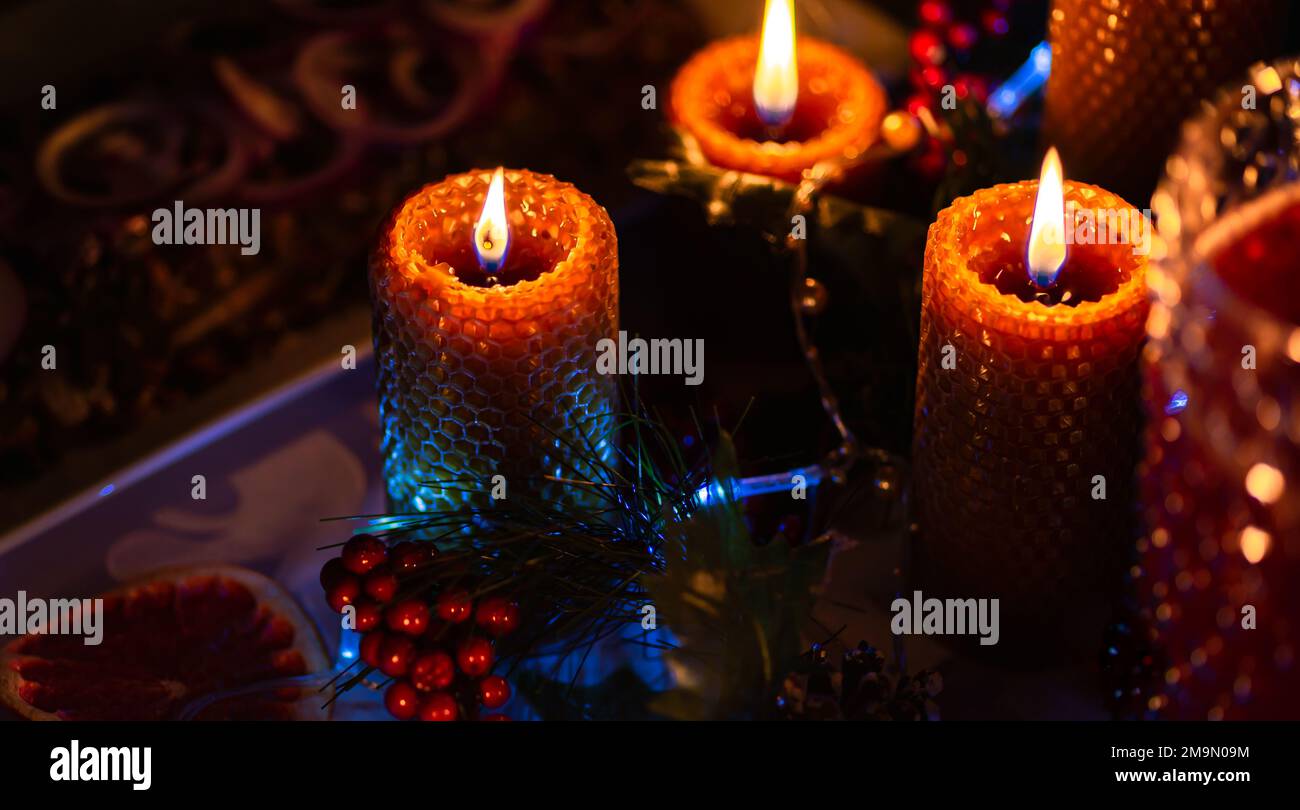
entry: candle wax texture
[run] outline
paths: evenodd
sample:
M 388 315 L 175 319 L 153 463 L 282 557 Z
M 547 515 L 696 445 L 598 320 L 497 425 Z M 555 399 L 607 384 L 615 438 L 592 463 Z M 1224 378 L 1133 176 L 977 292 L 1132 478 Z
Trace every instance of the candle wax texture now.
M 1137 359 L 1147 308 L 1144 278 L 1146 259 L 1129 244 L 1073 244 L 1057 283 L 1093 291 L 1110 290 L 1095 301 L 1049 305 L 1001 291 L 987 279 L 989 267 L 1022 264 L 1038 184 L 1032 181 L 991 187 L 953 202 L 930 228 L 925 256 L 914 447 L 914 496 L 920 528 L 921 571 L 927 588 L 958 598 L 1000 598 L 1003 616 L 1053 616 L 1069 605 L 1070 598 L 1090 588 L 1131 542 L 1132 476 L 1138 445 Z M 1094 186 L 1066 182 L 1065 197 L 1080 209 L 1133 210 L 1125 201 Z M 1105 476 L 1105 500 L 1092 499 L 1097 475 Z M 1074 272 L 1100 277 L 1069 280 Z
M 616 400 L 616 379 L 596 372 L 596 342 L 618 333 L 618 275 L 616 233 L 605 210 L 573 186 L 546 175 L 508 170 L 505 174 L 505 198 L 511 238 L 508 255 L 495 283 L 479 269 L 473 249 L 473 234 L 493 172 L 482 170 L 454 176 L 419 190 L 399 206 L 384 229 L 370 266 L 383 460 L 391 507 L 397 511 L 427 511 L 489 505 L 490 476 L 506 477 L 507 494 L 523 491 L 557 499 L 582 497 L 580 489 L 543 478 L 591 479 L 575 448 L 609 461 L 613 454 L 608 435 Z
M 696 138 L 706 159 L 715 166 L 796 181 L 804 170 L 824 161 L 854 161 L 875 142 L 888 103 L 882 87 L 860 61 L 835 46 L 803 36 L 797 41 L 798 98 L 792 120 L 779 132 L 770 132 L 758 117 L 753 96 L 753 81 L 760 41 L 757 35 L 720 40 L 697 53 L 677 74 L 671 88 L 670 117 L 673 123 Z
M 1295 304 L 1300 275 L 1296 272 L 1295 233 L 1300 224 L 1300 187 L 1286 191 L 1293 203 L 1279 210 L 1268 197 L 1224 215 L 1204 233 L 1214 236 L 1244 226 L 1244 232 L 1225 239 L 1205 262 L 1160 262 L 1151 273 L 1156 293 L 1145 354 L 1146 453 L 1141 472 L 1147 534 L 1137 542 L 1141 558 L 1135 585 L 1146 621 L 1164 658 L 1160 693 L 1147 708 L 1167 717 L 1181 719 L 1300 719 L 1296 656 L 1300 630 L 1300 414 L 1292 405 L 1300 394 L 1300 329 Z M 1253 627 L 1245 627 L 1247 605 L 1254 611 Z M 1252 214 L 1262 208 L 1274 209 L 1265 217 Z
M 1286 18 L 1283 0 L 1054 0 L 1049 18 L 1052 65 L 1045 93 L 1043 142 L 1057 147 L 1071 176 L 1103 185 L 1135 200 L 1145 200 L 1153 188 L 1167 156 L 1176 144 L 1181 122 L 1196 111 L 1199 101 L 1258 59 L 1274 55 Z

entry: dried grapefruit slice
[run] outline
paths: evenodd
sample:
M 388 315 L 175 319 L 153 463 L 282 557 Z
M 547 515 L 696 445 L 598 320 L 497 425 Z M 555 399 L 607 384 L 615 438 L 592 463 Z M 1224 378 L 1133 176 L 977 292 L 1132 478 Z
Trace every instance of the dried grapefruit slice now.
M 261 681 L 323 671 L 330 665 L 316 628 L 288 594 L 262 574 L 229 565 L 163 570 L 104 595 L 101 645 L 88 647 L 81 636 L 28 634 L 0 649 L 0 700 L 25 718 L 47 720 L 157 720 L 174 718 L 191 699 Z M 293 688 L 223 699 L 201 712 L 197 719 L 327 719 L 321 696 Z

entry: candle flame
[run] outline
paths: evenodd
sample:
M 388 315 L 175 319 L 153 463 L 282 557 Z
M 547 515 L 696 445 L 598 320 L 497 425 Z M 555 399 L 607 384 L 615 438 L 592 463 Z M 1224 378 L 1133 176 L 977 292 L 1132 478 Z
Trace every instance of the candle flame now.
M 495 274 L 504 264 L 509 245 L 509 230 L 504 197 L 504 172 L 501 166 L 495 170 L 481 213 L 474 230 L 474 246 L 480 265 L 485 272 Z
M 795 54 L 795 30 L 793 0 L 767 0 L 758 59 L 753 85 L 753 91 L 757 112 L 764 122 L 773 127 L 785 126 L 793 115 L 798 95 L 798 75 Z
M 1063 184 L 1063 168 L 1058 154 L 1054 147 L 1048 150 L 1042 165 L 1027 249 L 1027 267 L 1031 280 L 1040 287 L 1049 287 L 1054 284 L 1066 259 L 1067 251 L 1066 247 Z

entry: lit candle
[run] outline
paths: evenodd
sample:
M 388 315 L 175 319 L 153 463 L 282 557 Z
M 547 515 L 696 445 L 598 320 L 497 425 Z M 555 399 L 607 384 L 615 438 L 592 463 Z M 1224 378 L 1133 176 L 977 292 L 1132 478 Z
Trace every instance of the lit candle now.
M 792 0 L 767 0 L 761 35 L 731 38 L 712 44 L 694 56 L 676 75 L 671 90 L 670 119 L 697 141 L 705 159 L 717 166 L 796 181 L 803 171 L 823 161 L 852 162 L 876 142 L 888 102 L 884 90 L 862 63 L 838 48 L 816 39 L 796 36 Z
M 770 127 L 778 130 L 788 124 L 793 115 L 798 97 L 798 77 L 793 0 L 768 0 L 765 11 L 763 27 L 760 38 L 759 54 L 753 78 L 753 97 L 757 114 Z
M 384 229 L 370 266 L 384 470 L 392 509 L 400 512 L 463 508 L 488 503 L 491 475 L 505 476 L 507 497 L 518 488 L 548 497 L 573 499 L 576 490 L 553 479 L 588 477 L 576 447 L 608 460 L 613 454 L 606 436 L 616 397 L 614 378 L 596 373 L 597 341 L 618 336 L 618 273 L 616 234 L 606 211 L 574 186 L 534 172 L 498 169 L 451 176 L 416 192 L 399 206 Z
M 1146 220 L 1120 198 L 1095 186 L 1063 181 L 1059 160 L 1049 153 L 1040 181 L 998 185 L 954 201 L 930 228 L 925 256 L 914 447 L 914 479 L 923 579 L 955 597 L 1000 597 L 1003 615 L 1053 617 L 1071 596 L 1091 587 L 1128 542 L 1138 424 L 1136 363 L 1147 309 L 1145 285 L 1146 256 L 1130 242 L 1146 230 Z M 1087 229 L 1088 222 L 1120 221 L 1128 223 L 1113 237 Z

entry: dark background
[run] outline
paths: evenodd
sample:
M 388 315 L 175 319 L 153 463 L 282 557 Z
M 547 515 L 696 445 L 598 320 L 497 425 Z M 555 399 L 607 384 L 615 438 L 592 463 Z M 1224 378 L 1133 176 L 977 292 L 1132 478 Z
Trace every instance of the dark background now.
M 15 525 L 338 352 L 340 345 L 370 342 L 364 263 L 381 218 L 407 192 L 450 173 L 497 163 L 547 172 L 574 183 L 610 209 L 619 230 L 623 328 L 643 335 L 706 339 L 706 384 L 689 390 L 677 380 L 651 380 L 645 394 L 688 425 L 690 406 L 730 424 L 755 400 L 741 440 L 754 470 L 813 461 L 829 436 L 792 335 L 785 274 L 752 228 L 709 228 L 695 204 L 638 191 L 623 173 L 632 158 L 664 156 L 663 109 L 672 75 L 695 49 L 718 35 L 756 30 L 762 2 L 696 3 L 667 0 L 563 0 L 511 39 L 502 34 L 512 23 L 466 35 L 416 3 L 327 2 L 313 16 L 292 3 L 137 2 L 96 3 L 53 0 L 0 7 L 0 49 L 9 68 L 0 79 L 0 259 L 24 292 L 0 302 L 0 319 L 22 325 L 11 346 L 0 342 L 0 527 Z M 911 315 L 894 276 L 873 278 L 859 255 L 831 257 L 823 274 L 835 302 L 824 322 L 828 368 L 847 385 L 847 400 L 879 399 L 867 437 L 898 450 L 906 449 L 914 353 L 902 321 Z M 436 119 L 461 85 L 456 65 L 480 72 L 500 63 L 500 79 L 474 96 L 473 112 L 441 136 L 403 144 L 333 128 L 311 113 L 292 69 L 304 46 L 339 33 L 371 45 L 355 82 L 362 105 L 377 99 L 384 118 L 413 124 Z M 804 31 L 836 40 L 866 59 L 896 86 L 905 74 L 910 4 L 809 3 Z M 240 256 L 236 247 L 152 245 L 148 214 L 176 199 L 200 207 L 255 206 L 262 208 L 262 247 L 258 256 Z M 269 135 L 216 70 L 227 59 L 296 112 L 301 134 L 287 139 Z M 86 130 L 95 115 L 114 122 L 73 148 L 54 150 L 60 181 L 97 201 L 60 199 L 38 167 L 55 133 Z M 410 43 L 419 59 L 411 78 L 429 95 L 426 106 L 405 103 L 386 72 L 396 43 Z M 922 222 L 927 203 L 902 176 L 875 189 L 877 199 L 909 202 Z M 244 159 L 245 168 L 206 197 L 193 191 L 220 171 L 233 150 Z M 656 85 L 661 109 L 641 109 L 641 87 Z M 41 347 L 58 348 L 58 370 L 40 370 Z M 41 110 L 41 87 L 57 88 L 57 109 Z M 170 164 L 159 157 L 168 137 L 180 141 Z M 865 380 L 866 363 L 884 376 Z

